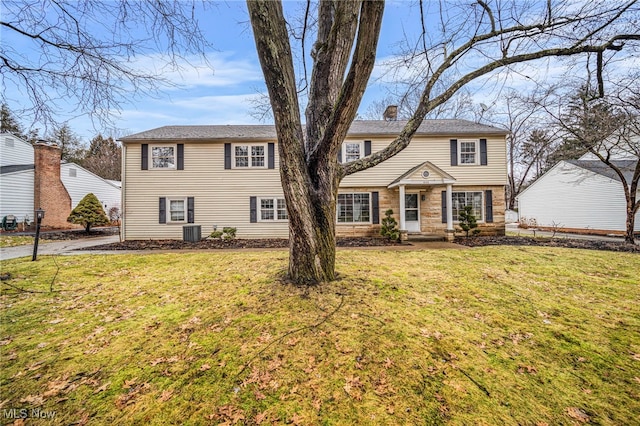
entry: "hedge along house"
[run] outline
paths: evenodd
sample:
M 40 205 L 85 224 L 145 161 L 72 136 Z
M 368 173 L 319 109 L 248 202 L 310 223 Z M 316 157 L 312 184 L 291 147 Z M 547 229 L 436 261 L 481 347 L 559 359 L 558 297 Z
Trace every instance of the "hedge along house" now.
M 274 125 L 212 125 L 208 126 L 167 126 L 123 137 L 123 162 L 122 201 L 123 209 L 122 236 L 124 240 L 151 239 L 181 239 L 184 225 L 201 225 L 203 234 L 225 227 L 236 227 L 238 238 L 288 238 L 288 217 L 280 180 L 277 140 Z M 463 120 L 425 120 L 406 149 L 394 157 L 372 168 L 346 177 L 341 183 L 337 203 L 337 235 L 367 236 L 379 235 L 380 221 L 387 209 L 392 209 L 401 229 L 409 235 L 435 234 L 452 237 L 459 211 L 467 204 L 472 206 L 483 234 L 504 234 L 504 187 L 507 179 L 505 130 Z M 404 121 L 354 121 L 342 148 L 338 161 L 349 162 L 383 149 L 395 138 L 404 125 Z

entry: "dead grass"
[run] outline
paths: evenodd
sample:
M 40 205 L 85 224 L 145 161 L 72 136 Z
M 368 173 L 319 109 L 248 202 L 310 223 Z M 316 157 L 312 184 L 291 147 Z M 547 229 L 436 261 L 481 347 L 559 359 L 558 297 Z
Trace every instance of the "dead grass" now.
M 219 253 L 43 257 L 36 263 L 23 259 L 3 262 L 2 269 L 13 277 L 3 284 L 0 392 L 4 423 L 11 409 L 36 408 L 55 415 L 50 424 L 361 424 L 365 425 L 446 424 L 528 425 L 592 423 L 606 425 L 634 424 L 640 411 L 640 323 L 639 256 L 630 254 L 530 247 L 487 247 L 474 249 L 402 252 L 366 251 L 339 251 L 338 266 L 342 279 L 316 288 L 300 289 L 279 282 L 287 261 L 287 252 Z M 15 287 L 44 293 L 18 292 Z M 47 292 L 55 276 L 54 293 Z
M 34 242 L 34 238 L 30 236 L 14 236 L 0 235 L 0 248 L 12 247 L 16 246 L 27 245 L 32 245 Z

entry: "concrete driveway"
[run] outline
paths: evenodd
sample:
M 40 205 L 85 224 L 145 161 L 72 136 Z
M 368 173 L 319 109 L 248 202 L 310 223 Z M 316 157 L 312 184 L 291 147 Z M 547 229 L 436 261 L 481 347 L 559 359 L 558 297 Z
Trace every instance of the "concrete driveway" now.
M 589 235 L 585 234 L 577 234 L 556 232 L 554 238 L 561 238 L 578 239 L 596 241 L 602 241 L 623 242 L 625 237 L 619 236 Z M 537 236 L 542 237 L 552 237 L 554 232 L 548 231 L 537 230 L 530 228 L 526 229 L 519 228 L 517 223 L 512 224 L 507 224 L 506 229 L 507 235 Z
M 76 240 L 48 241 L 40 240 L 38 247 L 38 256 L 43 255 L 60 254 L 84 248 L 98 245 L 114 243 L 119 241 L 119 235 L 110 235 L 101 237 L 77 239 Z M 0 260 L 5 260 L 29 256 L 30 258 L 33 254 L 33 245 L 25 245 L 23 246 L 0 248 Z

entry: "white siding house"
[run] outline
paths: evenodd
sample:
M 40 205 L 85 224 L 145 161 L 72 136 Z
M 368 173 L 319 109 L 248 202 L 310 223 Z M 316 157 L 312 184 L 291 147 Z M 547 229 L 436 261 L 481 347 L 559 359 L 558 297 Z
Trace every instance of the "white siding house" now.
M 34 214 L 34 192 L 35 178 L 38 171 L 35 165 L 34 146 L 18 137 L 8 133 L 0 133 L 0 220 L 7 215 L 14 215 L 21 222 L 26 219 L 31 222 Z M 121 192 L 119 182 L 108 181 L 73 163 L 60 164 L 60 179 L 72 201 L 72 209 L 87 193 L 94 193 L 101 202 L 107 214 L 111 208 L 115 207 L 121 210 Z M 41 179 L 51 179 L 48 175 Z M 45 188 L 50 184 L 44 183 Z
M 61 179 L 72 200 L 72 209 L 76 207 L 83 197 L 89 193 L 93 193 L 102 204 L 107 215 L 112 207 L 121 210 L 121 194 L 120 187 L 113 182 L 102 178 L 74 163 L 65 163 L 61 165 Z
M 598 160 L 582 159 L 576 160 L 561 161 L 521 193 L 518 197 L 520 221 L 534 222 L 537 226 L 559 228 L 567 230 L 600 233 L 620 233 L 626 230 L 626 204 L 622 183 L 611 169 Z M 638 159 L 634 160 L 616 160 L 618 166 L 628 170 L 627 182 L 630 182 L 631 171 Z M 635 231 L 640 231 L 640 214 L 636 214 Z
M 20 221 L 33 219 L 34 203 L 34 151 L 32 145 L 9 133 L 0 133 L 0 220 L 7 215 L 14 215 Z

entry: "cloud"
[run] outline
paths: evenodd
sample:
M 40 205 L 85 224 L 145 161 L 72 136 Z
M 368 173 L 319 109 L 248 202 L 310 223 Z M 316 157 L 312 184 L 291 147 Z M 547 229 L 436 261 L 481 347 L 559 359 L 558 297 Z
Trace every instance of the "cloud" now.
M 250 83 L 262 83 L 263 78 L 257 58 L 248 55 L 238 59 L 235 52 L 228 51 L 226 52 L 211 52 L 207 53 L 206 59 L 199 56 L 192 55 L 182 58 L 178 58 L 175 63 L 168 63 L 168 58 L 161 55 L 150 55 L 137 58 L 132 65 L 137 69 L 154 74 L 158 74 L 176 86 L 169 87 L 172 91 L 197 88 L 198 87 L 225 88 L 241 86 Z

